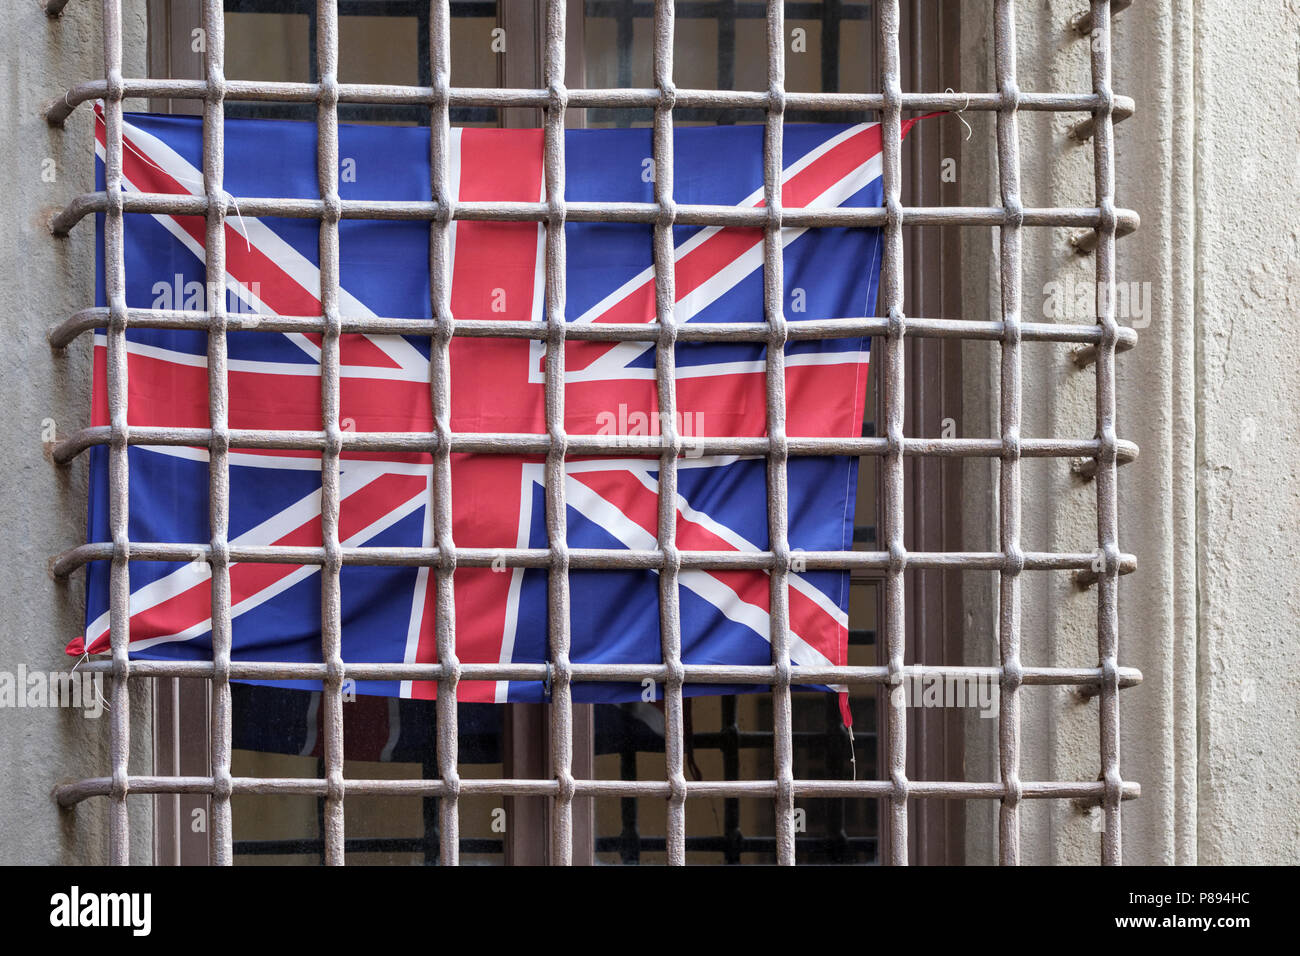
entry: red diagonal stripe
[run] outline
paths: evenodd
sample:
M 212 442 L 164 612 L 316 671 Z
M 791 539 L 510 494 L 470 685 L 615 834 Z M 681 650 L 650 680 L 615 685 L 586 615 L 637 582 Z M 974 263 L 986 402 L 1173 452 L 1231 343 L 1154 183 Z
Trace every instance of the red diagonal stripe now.
M 822 194 L 880 152 L 881 142 L 879 124 L 874 124 L 833 147 L 782 184 L 782 203 L 785 208 L 798 208 L 810 205 Z M 675 301 L 681 301 L 763 241 L 763 229 L 724 228 L 675 262 Z M 652 278 L 595 318 L 595 322 L 649 322 L 655 319 L 654 283 Z M 610 349 L 609 345 L 594 343 L 575 343 L 573 357 L 568 364 L 575 369 L 585 368 Z M 762 208 L 766 202 L 760 199 L 753 207 Z
M 256 290 L 261 301 L 277 315 L 312 316 L 322 313 L 319 298 L 282 269 L 227 221 L 225 227 L 227 272 L 246 288 Z M 124 134 L 123 173 L 139 190 L 163 194 L 190 195 L 190 191 L 147 156 L 142 146 Z M 372 365 L 387 368 L 398 368 L 398 364 L 365 336 L 349 334 L 341 337 L 340 346 L 344 364 Z M 206 244 L 206 223 L 202 216 L 171 216 L 173 220 L 203 248 Z M 106 130 L 101 113 L 97 112 L 96 137 L 101 146 L 105 146 Z M 320 346 L 321 335 L 308 333 L 308 339 Z
M 420 476 L 390 474 L 380 476 L 340 502 L 339 540 L 345 540 L 359 533 L 414 496 L 425 493 L 427 480 Z M 136 614 L 131 619 L 130 634 L 132 643 L 178 633 L 209 618 L 211 614 L 211 583 L 206 579 L 169 599 Z M 301 566 L 257 563 L 235 563 L 230 566 L 232 606 L 244 601 L 296 571 Z M 320 547 L 322 543 L 321 519 L 316 515 L 272 543 L 283 546 Z M 90 653 L 106 652 L 109 647 L 109 633 L 106 629 L 92 640 Z M 68 647 L 68 653 L 81 655 L 85 644 L 79 636 Z
M 618 508 L 624 515 L 652 535 L 657 535 L 658 496 L 626 471 L 611 471 L 572 473 L 571 478 L 585 485 Z M 847 662 L 847 631 L 821 607 L 795 588 L 789 588 L 790 626 L 803 640 L 826 656 L 832 663 L 842 664 Z M 706 572 L 731 589 L 745 602 L 766 612 L 770 609 L 770 575 L 764 571 L 736 571 L 715 570 Z M 737 551 L 734 546 L 704 525 L 689 519 L 679 511 L 677 515 L 677 546 L 684 551 Z

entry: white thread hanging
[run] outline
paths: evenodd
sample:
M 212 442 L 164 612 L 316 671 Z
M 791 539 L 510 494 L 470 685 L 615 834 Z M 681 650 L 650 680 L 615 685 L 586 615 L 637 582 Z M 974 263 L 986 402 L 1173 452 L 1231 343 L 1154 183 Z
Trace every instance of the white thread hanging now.
M 155 163 L 148 157 L 135 148 L 123 136 L 122 145 L 141 160 L 151 167 L 183 184 L 197 186 L 202 189 L 206 187 L 204 181 L 181 176 L 171 173 Z M 232 204 L 241 227 L 235 231 L 245 240 L 247 251 L 251 251 L 251 243 L 248 238 L 246 226 L 234 195 L 223 188 L 220 193 L 223 198 Z M 97 116 L 97 120 L 103 120 Z
M 969 108 L 969 92 L 965 93 L 966 101 L 963 107 L 955 113 L 966 129 L 966 134 L 965 141 L 969 141 L 973 132 L 972 128 L 962 114 Z M 951 88 L 946 88 L 945 93 L 955 94 L 955 91 Z
M 70 674 L 75 673 L 80 664 L 87 661 L 89 657 L 88 642 L 83 649 L 83 654 L 72 667 Z M 98 690 L 93 682 L 93 677 L 91 686 L 96 692 L 101 704 L 105 710 L 112 710 L 106 699 L 98 695 Z

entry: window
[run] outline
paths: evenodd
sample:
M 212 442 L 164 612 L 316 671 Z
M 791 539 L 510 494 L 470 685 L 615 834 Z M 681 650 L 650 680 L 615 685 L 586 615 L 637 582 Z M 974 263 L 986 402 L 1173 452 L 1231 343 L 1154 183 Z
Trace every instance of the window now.
M 886 252 L 871 371 L 877 406 L 864 424 L 856 555 L 832 558 L 853 569 L 851 684 L 858 732 L 851 746 L 830 696 L 791 694 L 775 672 L 773 694 L 684 700 L 670 687 L 667 707 L 459 704 L 454 738 L 435 733 L 453 705 L 371 699 L 339 709 L 336 683 L 317 695 L 229 683 L 225 663 L 192 671 L 132 662 L 114 640 L 115 694 L 130 674 L 155 681 L 155 774 L 128 780 L 124 757 L 111 776 L 63 788 L 65 803 L 107 793 L 114 817 L 115 861 L 123 861 L 126 793 L 154 794 L 158 860 L 184 863 L 207 856 L 207 843 L 183 826 L 195 810 L 212 812 L 212 860 L 407 862 L 948 862 L 960 860 L 965 799 L 1001 800 L 1002 859 L 1016 861 L 1018 803 L 1035 798 L 1094 800 L 1105 808 L 1104 859 L 1119 861 L 1118 802 L 1137 791 L 1119 777 L 1116 694 L 1134 676 L 1118 668 L 1115 599 L 1118 577 L 1133 561 L 1118 550 L 1114 468 L 1132 452 L 1114 432 L 1114 353 L 1134 341 L 1099 295 L 1096 326 L 1022 322 L 1019 300 L 1020 230 L 1064 224 L 1092 230 L 1100 285 L 1113 281 L 1116 236 L 1132 227 L 1132 215 L 1114 208 L 1111 125 L 1129 103 L 1109 90 L 1109 3 L 1093 3 L 1093 92 L 1029 94 L 1016 89 L 1013 3 L 999 1 L 994 32 L 998 92 L 955 93 L 957 13 L 940 2 L 669 3 L 556 0 L 546 3 L 265 0 L 154 0 L 150 7 L 152 81 L 127 80 L 126 96 L 149 96 L 153 109 L 200 112 L 208 68 L 224 73 L 223 115 L 315 119 L 319 64 L 337 61 L 338 111 L 318 121 L 504 125 L 717 123 L 876 118 L 896 133 L 901 115 L 936 109 L 996 113 L 1000 199 L 997 206 L 970 207 L 935 173 L 960 147 L 954 123 L 918 130 L 901 146 L 885 136 Z M 1019 781 L 1017 694 L 1024 684 L 1080 685 L 1101 695 L 1103 713 L 1100 781 Z M 1099 188 L 1091 209 L 1034 209 L 1023 205 L 1018 186 L 1018 110 L 1090 113 Z M 1032 554 L 1020 544 L 1019 462 L 1028 457 L 1092 459 L 1098 511 L 1097 554 Z M 1020 574 L 1073 572 L 1098 587 L 1098 666 L 1033 668 L 1019 657 Z M 1097 436 L 1089 440 L 1021 436 L 1019 349 L 1032 342 L 1081 344 L 1097 369 Z M 960 712 L 914 706 L 901 693 L 906 679 L 925 675 L 998 680 L 1001 783 L 962 780 Z M 945 424 L 960 401 L 962 341 L 994 343 L 1002 362 L 1000 435 L 955 438 Z M 956 228 L 993 225 L 1000 230 L 1003 314 L 994 322 L 962 314 Z M 958 490 L 965 456 L 999 461 L 998 550 L 975 552 L 960 547 Z M 999 668 L 964 666 L 960 574 L 990 571 L 1000 579 Z M 101 193 L 60 216 L 57 230 L 89 211 L 122 212 Z M 453 91 L 445 111 L 429 92 L 437 65 L 449 63 Z M 655 78 L 672 53 L 676 104 L 660 107 Z M 64 99 L 67 109 L 106 93 L 109 118 L 121 107 L 103 81 Z M 564 82 L 569 106 L 541 111 L 547 85 Z M 111 549 L 66 554 L 58 570 L 113 556 Z M 104 310 L 92 310 L 55 340 L 104 323 Z M 769 75 L 784 89 L 784 110 L 771 109 Z M 226 42 L 195 46 L 196 23 Z M 132 310 L 118 322 L 151 323 L 148 310 Z M 107 431 L 85 436 L 80 445 L 113 441 Z

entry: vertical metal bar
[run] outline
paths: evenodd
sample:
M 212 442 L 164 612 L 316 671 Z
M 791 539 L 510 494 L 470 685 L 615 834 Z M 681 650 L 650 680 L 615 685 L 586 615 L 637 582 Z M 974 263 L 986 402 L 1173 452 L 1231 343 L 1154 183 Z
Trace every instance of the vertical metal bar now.
M 906 642 L 905 601 L 905 573 L 907 554 L 904 539 L 904 338 L 905 334 L 904 279 L 901 192 L 901 103 L 899 21 L 899 0 L 884 0 L 880 3 L 879 40 L 884 108 L 882 116 L 882 188 L 886 210 L 880 292 L 889 319 L 882 363 L 882 420 L 888 447 L 880 470 L 883 496 L 884 540 L 890 556 L 884 583 L 885 613 L 885 644 L 890 689 L 886 709 L 887 760 L 891 783 L 888 840 L 889 863 L 904 866 L 908 861 L 908 783 L 906 773 L 907 733 L 906 700 L 902 685 Z
M 658 546 L 664 555 L 660 573 L 660 622 L 662 655 L 669 672 L 664 688 L 666 776 L 670 786 L 666 839 L 667 860 L 670 865 L 685 865 L 685 798 L 683 704 L 679 589 L 680 556 L 676 544 L 678 434 L 675 395 L 675 348 L 677 329 L 675 314 L 675 278 L 673 172 L 674 163 L 672 113 L 676 93 L 673 78 L 674 9 L 671 2 L 660 0 L 655 4 L 654 37 L 654 81 L 661 98 L 655 112 L 653 135 L 654 193 L 658 214 L 654 227 L 655 296 L 660 332 L 656 347 L 656 377 L 661 434 L 666 445 L 661 456 L 658 503 Z
M 225 215 L 227 198 L 224 188 L 224 15 L 221 0 L 205 0 L 203 13 L 206 81 L 203 120 L 203 181 L 207 200 L 205 254 L 208 321 L 208 376 L 211 437 L 209 444 L 209 498 L 213 677 L 211 687 L 211 766 L 214 783 L 210 827 L 210 857 L 216 865 L 233 865 L 231 793 L 232 707 L 229 675 L 231 656 L 231 597 L 228 540 L 230 507 L 228 414 Z
M 564 73 L 566 86 L 570 89 L 586 88 L 585 31 L 585 0 L 566 0 L 565 48 L 566 54 Z M 572 771 L 577 779 L 591 779 L 596 776 L 595 749 L 596 704 L 574 704 Z M 575 865 L 596 865 L 596 800 L 591 795 L 575 798 L 573 818 L 574 835 L 573 846 L 573 861 Z M 584 128 L 587 124 L 587 110 L 565 110 L 565 129 Z M 535 42 L 534 46 L 540 55 L 540 44 Z M 534 37 L 539 36 L 534 24 Z
M 1006 218 L 1000 229 L 1000 274 L 1002 322 L 1000 393 L 1000 431 L 1003 444 L 999 474 L 999 538 L 1004 564 L 999 574 L 999 649 L 1002 672 L 999 717 L 999 771 L 1004 790 L 999 812 L 999 852 L 1002 865 L 1019 864 L 1020 740 L 1020 639 L 1021 609 L 1020 576 L 1025 564 L 1020 547 L 1021 501 L 1020 442 L 1021 382 L 1020 330 L 1021 268 L 1021 207 L 1019 190 L 1018 119 L 1017 114 L 1019 95 L 1016 72 L 1015 0 L 997 0 L 995 15 L 995 74 L 1001 102 L 997 114 L 998 187 Z
M 319 234 L 320 299 L 324 321 L 321 354 L 321 387 L 322 425 L 326 438 L 321 463 L 321 525 L 325 561 L 321 569 L 321 636 L 326 675 L 323 687 L 325 773 L 327 784 L 324 829 L 326 864 L 344 864 L 344 813 L 341 624 L 341 573 L 339 464 L 341 448 L 340 406 L 339 224 L 341 207 L 338 191 L 338 37 L 337 0 L 318 0 L 316 57 L 320 79 L 317 101 L 317 165 L 319 193 L 324 205 Z
M 564 82 L 566 9 L 565 0 L 547 0 L 545 15 L 544 82 L 549 93 L 544 130 L 544 166 L 548 206 L 545 248 L 545 293 L 548 330 L 545 371 L 545 414 L 550 446 L 545 467 L 546 519 L 550 560 L 548 582 L 548 627 L 552 670 L 551 747 L 552 769 L 559 787 L 552 808 L 552 865 L 571 865 L 573 846 L 572 702 L 570 660 L 568 553 L 566 530 L 565 459 L 566 455 L 564 362 L 565 354 L 565 113 L 568 93 Z
M 110 525 L 114 548 L 110 571 L 110 648 L 112 657 L 110 731 L 111 782 L 109 820 L 109 862 L 113 865 L 129 865 L 128 766 L 130 743 L 129 667 L 128 652 L 130 637 L 128 401 L 127 305 L 125 295 L 124 213 L 122 204 L 123 160 L 123 92 L 121 0 L 103 0 L 103 51 L 107 88 L 104 106 L 105 136 L 105 191 L 104 282 L 109 311 L 106 361 L 108 402 L 111 431 L 109 462 Z
M 767 11 L 768 96 L 763 155 L 765 205 L 769 216 L 765 229 L 763 266 L 765 313 L 770 327 L 766 348 L 766 384 L 767 430 L 770 444 L 767 465 L 767 504 L 770 548 L 775 560 L 770 577 L 770 634 L 776 677 L 773 687 L 773 731 L 777 859 L 782 866 L 795 864 L 795 843 L 793 789 L 793 741 L 790 681 L 789 620 L 789 568 L 785 370 L 785 346 L 787 333 L 784 309 L 781 185 L 783 168 L 783 131 L 785 100 L 784 23 L 783 3 L 769 0 Z
M 1102 863 L 1115 866 L 1122 862 L 1121 781 L 1119 750 L 1118 653 L 1118 582 L 1120 553 L 1118 541 L 1117 497 L 1115 356 L 1118 327 L 1114 312 L 1116 217 L 1114 199 L 1113 91 L 1111 87 L 1111 3 L 1107 0 L 1093 0 L 1091 7 L 1093 23 L 1091 62 L 1093 88 L 1100 101 L 1095 113 L 1093 130 L 1095 194 L 1101 217 L 1096 250 L 1096 302 L 1098 323 L 1104 331 L 1096 349 L 1096 420 L 1099 449 L 1095 479 L 1097 498 L 1097 534 L 1100 556 L 1097 579 L 1098 606 L 1097 619 L 1099 665 L 1101 670 L 1099 701 L 1100 754 L 1104 786 L 1103 805 Z
M 441 0 L 431 0 L 429 10 L 430 75 L 437 100 L 430 113 L 430 186 L 433 199 L 440 204 L 439 215 L 430 225 L 430 270 L 431 312 L 435 326 L 430 355 L 430 394 L 435 436 L 430 506 L 433 510 L 433 528 L 440 561 L 434 570 L 436 591 L 435 631 L 438 660 L 444 669 L 436 698 L 438 774 L 448 788 L 439 801 L 440 862 L 446 865 L 459 864 L 458 767 L 458 725 L 457 692 L 460 665 L 455 652 L 454 543 L 452 539 L 450 385 L 450 344 L 455 328 L 450 306 L 451 269 L 449 232 L 454 199 L 449 178 L 450 120 L 448 92 L 450 87 L 450 24 L 447 4 Z

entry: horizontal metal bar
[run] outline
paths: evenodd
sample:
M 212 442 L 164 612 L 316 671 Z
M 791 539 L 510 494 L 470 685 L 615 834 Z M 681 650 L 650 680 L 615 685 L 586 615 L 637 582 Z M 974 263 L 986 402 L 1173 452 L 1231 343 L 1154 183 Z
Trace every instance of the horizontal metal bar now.
M 852 317 L 789 321 L 786 338 L 796 341 L 887 335 L 889 318 Z M 913 317 L 906 318 L 907 337 L 998 341 L 1006 335 L 1003 322 Z M 768 322 L 688 323 L 675 326 L 675 339 L 679 342 L 749 341 L 765 343 L 772 333 Z M 607 342 L 626 341 L 658 342 L 663 335 L 658 321 L 643 323 L 571 323 L 566 329 L 566 339 Z M 286 316 L 256 313 L 231 313 L 226 316 L 228 329 L 282 333 L 323 333 L 325 323 L 322 316 Z M 501 321 L 462 319 L 456 321 L 451 334 L 461 337 L 523 338 L 545 340 L 551 334 L 544 323 L 518 320 Z M 342 333 L 435 336 L 439 331 L 432 319 L 342 316 L 340 322 Z M 1104 339 L 1105 329 L 1095 324 L 1021 323 L 1020 336 L 1023 341 L 1079 343 L 1085 348 Z M 136 328 L 209 330 L 212 316 L 205 311 L 126 309 L 127 326 Z M 106 326 L 109 310 L 104 307 L 82 309 L 51 330 L 48 337 L 53 348 L 63 349 L 82 333 Z M 1137 343 L 1137 332 L 1130 328 L 1117 329 L 1115 347 L 1118 352 L 1129 350 Z M 1071 356 L 1078 363 L 1078 353 Z
M 675 224 L 759 229 L 774 223 L 787 228 L 878 227 L 886 225 L 889 212 L 883 207 L 783 207 L 773 212 L 764 207 L 683 204 L 664 209 L 655 203 L 617 202 L 575 202 L 564 205 L 566 221 L 613 223 L 654 224 L 666 215 Z M 453 221 L 547 222 L 555 216 L 552 205 L 540 202 L 457 202 L 449 211 L 437 201 L 336 200 L 329 204 L 345 220 L 434 222 L 449 215 Z M 1097 228 L 1108 220 L 1099 207 L 1032 207 L 1014 211 L 999 206 L 898 207 L 899 225 L 922 226 L 938 225 L 999 226 L 1015 222 L 1024 226 Z M 66 237 L 74 226 L 84 218 L 119 204 L 125 214 L 204 216 L 210 207 L 209 198 L 188 194 L 127 192 L 112 202 L 105 191 L 80 194 L 50 220 L 50 230 L 57 237 Z M 226 213 L 252 218 L 270 217 L 326 220 L 330 213 L 324 200 L 227 196 Z M 1138 229 L 1140 217 L 1134 209 L 1115 209 L 1118 237 Z
M 552 102 L 550 90 L 450 87 L 444 96 L 432 87 L 341 83 L 336 85 L 338 103 L 431 106 L 447 103 L 450 107 L 547 108 Z M 322 98 L 322 87 L 316 83 L 227 80 L 222 84 L 225 101 L 316 103 Z M 678 88 L 671 93 L 673 109 L 767 110 L 774 103 L 770 92 Z M 654 109 L 664 103 L 665 94 L 656 88 L 566 89 L 566 108 Z M 785 91 L 783 103 L 785 111 L 808 110 L 835 112 L 883 111 L 885 104 L 884 93 L 822 93 Z M 996 111 L 1003 102 L 998 92 L 921 93 L 902 93 L 902 112 L 957 111 Z M 125 78 L 120 82 L 124 98 L 178 98 L 205 99 L 209 91 L 205 80 L 146 78 Z M 1018 93 L 1017 108 L 1024 111 L 1090 113 L 1106 105 L 1105 99 L 1092 93 Z M 76 85 L 45 108 L 45 118 L 51 125 L 62 126 L 78 105 L 108 96 L 108 83 L 101 79 Z M 1123 120 L 1136 108 L 1132 97 L 1114 95 L 1114 119 Z
M 1034 458 L 1098 457 L 1105 452 L 1100 439 L 1023 438 L 1013 448 L 996 438 L 906 438 L 899 439 L 899 449 L 903 455 L 923 457 L 999 457 L 1007 455 Z M 620 457 L 657 456 L 672 450 L 671 437 L 568 434 L 563 443 L 568 457 L 599 455 Z M 555 440 L 549 435 L 514 433 L 457 433 L 450 434 L 450 452 L 507 455 L 543 455 L 550 451 Z M 342 451 L 430 453 L 441 451 L 446 438 L 435 432 L 343 432 L 340 436 Z M 221 445 L 235 448 L 325 451 L 331 442 L 325 432 L 248 429 L 228 429 L 220 433 Z M 788 437 L 788 454 L 798 457 L 827 456 L 883 456 L 891 452 L 891 440 L 881 437 Z M 713 456 L 760 456 L 769 453 L 770 440 L 765 437 L 693 437 L 679 439 L 681 455 L 692 457 Z M 131 446 L 206 447 L 219 435 L 210 429 L 157 426 L 130 426 L 124 440 Z M 51 455 L 57 464 L 64 465 L 90 447 L 114 443 L 113 425 L 88 426 L 57 443 Z M 1116 462 L 1121 465 L 1137 458 L 1137 445 L 1120 439 L 1116 444 Z
M 1023 563 L 1023 570 L 1090 570 L 1100 558 L 1099 553 L 1023 552 L 1019 560 L 1000 552 L 904 552 L 891 558 L 890 552 L 862 551 L 796 551 L 791 554 L 806 570 L 886 569 L 898 566 L 915 569 L 958 569 L 998 571 Z M 374 566 L 440 566 L 445 556 L 437 547 L 342 547 L 338 554 L 343 565 Z M 549 568 L 553 563 L 548 549 L 452 548 L 452 561 L 456 567 L 496 567 Z M 573 548 L 568 552 L 574 569 L 660 569 L 669 560 L 662 551 Z M 772 570 L 778 563 L 773 552 L 683 550 L 678 552 L 682 569 L 723 570 Z M 230 562 L 323 565 L 329 559 L 323 547 L 231 545 L 224 551 Z M 212 551 L 208 543 L 130 542 L 125 557 L 134 561 L 206 562 Z M 122 556 L 113 542 L 92 542 L 65 551 L 51 563 L 51 574 L 62 578 L 93 560 L 108 560 Z M 1120 555 L 1120 573 L 1128 573 L 1137 567 L 1133 555 Z
M 791 668 L 791 683 L 803 685 L 844 684 L 853 686 L 891 684 L 891 670 L 884 666 L 800 666 Z M 445 666 L 437 663 L 351 663 L 343 662 L 342 679 L 380 681 L 435 681 L 447 675 Z M 662 664 L 570 664 L 575 683 L 667 682 L 671 668 Z M 329 672 L 327 664 L 232 661 L 224 673 L 237 680 L 323 680 Z M 775 682 L 777 669 L 770 665 L 681 665 L 684 682 L 761 685 Z M 1097 685 L 1104 675 L 1099 667 L 1023 667 L 1018 677 L 1021 685 L 1087 687 Z M 460 663 L 457 669 L 460 681 L 479 680 L 539 681 L 548 678 L 547 664 Z M 1005 674 L 997 666 L 909 665 L 898 672 L 904 680 L 1001 681 Z M 131 661 L 130 679 L 166 677 L 211 678 L 215 672 L 212 661 Z M 1137 668 L 1120 668 L 1120 687 L 1137 686 L 1143 679 Z M 112 660 L 94 660 L 79 665 L 78 670 L 113 674 Z
M 1003 799 L 1007 794 L 1006 786 L 995 782 L 946 781 L 908 781 L 904 796 L 917 799 Z M 438 779 L 388 779 L 348 779 L 342 782 L 346 795 L 375 795 L 425 797 L 443 796 L 451 792 L 447 783 Z M 797 780 L 792 781 L 794 797 L 887 797 L 895 795 L 896 784 L 882 780 Z M 555 780 L 460 778 L 454 786 L 458 796 L 485 795 L 526 796 L 557 796 L 560 784 Z M 313 778 L 230 778 L 231 794 L 326 796 L 329 781 Z M 570 783 L 575 797 L 666 797 L 672 795 L 673 785 L 666 781 L 574 780 Z M 1097 781 L 1021 781 L 1016 792 L 1021 799 L 1099 800 L 1104 795 L 1107 784 Z M 778 794 L 776 781 L 687 781 L 683 784 L 687 798 L 773 798 Z M 139 775 L 125 778 L 128 794 L 202 794 L 215 792 L 212 777 L 174 777 Z M 89 798 L 109 794 L 113 779 L 98 776 L 56 785 L 52 796 L 60 806 L 71 807 Z M 1122 799 L 1131 800 L 1141 796 L 1139 783 L 1122 782 Z

